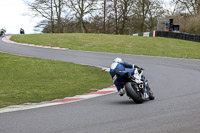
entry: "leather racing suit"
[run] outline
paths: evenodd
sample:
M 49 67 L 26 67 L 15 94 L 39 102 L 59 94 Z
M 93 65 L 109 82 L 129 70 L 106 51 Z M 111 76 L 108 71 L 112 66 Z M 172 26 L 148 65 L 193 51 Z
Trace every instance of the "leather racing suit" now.
M 123 84 L 119 82 L 118 81 L 119 78 L 124 76 L 124 74 L 128 72 L 129 73 L 132 75 L 134 74 L 134 70 L 136 70 L 133 68 L 139 68 L 138 66 L 124 62 L 121 62 L 117 63 L 115 62 L 111 64 L 110 71 L 110 75 L 112 76 L 113 82 L 117 88 L 118 91 L 123 88 Z M 126 68 L 131 68 L 127 70 L 126 69 Z

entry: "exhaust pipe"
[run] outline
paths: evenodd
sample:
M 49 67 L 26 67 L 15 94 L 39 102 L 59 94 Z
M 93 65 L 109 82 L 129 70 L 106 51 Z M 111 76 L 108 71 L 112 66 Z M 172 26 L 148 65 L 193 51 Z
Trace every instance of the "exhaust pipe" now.
M 139 84 L 139 88 L 143 89 L 144 87 L 144 85 L 143 84 Z

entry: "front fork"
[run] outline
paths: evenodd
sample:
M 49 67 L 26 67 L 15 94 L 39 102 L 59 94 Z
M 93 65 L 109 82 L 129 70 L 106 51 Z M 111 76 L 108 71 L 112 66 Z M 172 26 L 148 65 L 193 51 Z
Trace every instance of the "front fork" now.
M 148 87 L 148 83 L 147 80 L 146 80 L 144 75 L 142 75 L 142 78 L 144 82 L 144 92 L 148 94 L 149 95 Z

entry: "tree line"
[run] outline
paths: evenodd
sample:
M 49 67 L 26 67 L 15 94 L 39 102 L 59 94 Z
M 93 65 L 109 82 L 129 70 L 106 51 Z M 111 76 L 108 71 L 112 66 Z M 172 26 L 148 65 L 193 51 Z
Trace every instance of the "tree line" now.
M 76 32 L 81 33 L 95 33 L 118 34 L 129 34 L 141 32 L 152 31 L 156 29 L 157 23 L 158 18 L 174 18 L 175 22 L 180 23 L 182 31 L 187 32 L 200 33 L 200 28 L 195 29 L 194 30 L 195 25 L 200 27 L 200 0 L 172 0 L 170 6 L 166 8 L 163 0 L 25 0 L 26 3 L 33 12 L 32 12 L 35 17 L 41 17 L 44 19 L 35 27 L 41 29 L 42 27 L 42 32 L 47 33 L 72 33 Z M 191 29 L 194 29 L 192 32 Z M 189 27 L 193 26 L 193 28 Z

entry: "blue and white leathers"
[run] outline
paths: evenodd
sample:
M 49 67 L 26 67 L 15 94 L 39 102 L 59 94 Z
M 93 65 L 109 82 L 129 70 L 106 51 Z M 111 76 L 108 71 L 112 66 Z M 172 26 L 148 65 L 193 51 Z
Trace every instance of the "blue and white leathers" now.
M 111 64 L 110 73 L 111 77 L 112 75 L 113 82 L 117 88 L 118 92 L 122 87 L 123 89 L 123 83 L 122 85 L 119 81 L 118 83 L 117 80 L 119 77 L 125 76 L 123 75 L 128 72 L 132 75 L 134 74 L 134 66 L 131 64 L 123 62 L 120 62 L 118 63 L 115 62 Z M 126 68 L 131 68 L 127 70 L 126 69 Z

